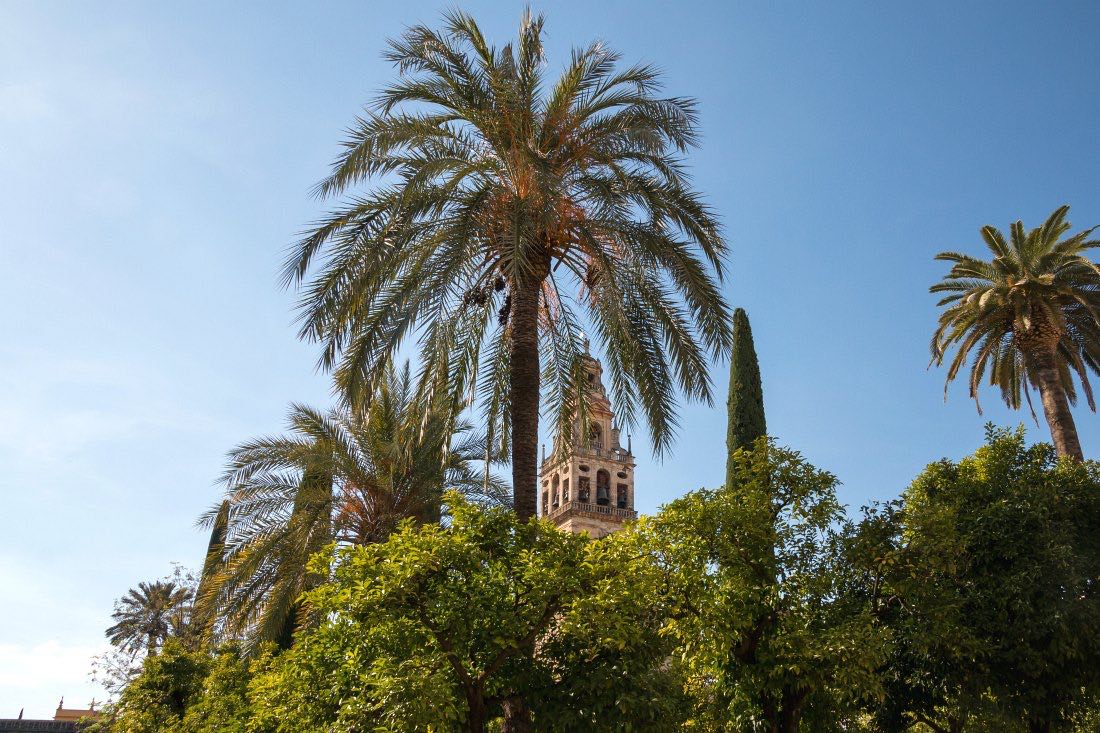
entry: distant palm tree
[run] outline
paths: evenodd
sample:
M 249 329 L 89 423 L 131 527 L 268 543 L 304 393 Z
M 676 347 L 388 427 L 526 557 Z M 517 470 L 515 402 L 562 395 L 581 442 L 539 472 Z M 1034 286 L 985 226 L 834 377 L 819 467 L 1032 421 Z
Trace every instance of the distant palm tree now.
M 384 540 L 401 520 L 439 521 L 442 492 L 450 487 L 486 501 L 503 502 L 508 490 L 496 478 L 474 468 L 472 461 L 484 457 L 484 441 L 471 434 L 468 424 L 451 422 L 446 410 L 423 410 L 416 405 L 407 364 L 403 372 L 387 369 L 387 378 L 363 412 L 343 410 L 325 414 L 301 405 L 292 405 L 290 416 L 292 435 L 262 438 L 243 444 L 232 452 L 225 476 L 227 499 L 203 518 L 214 528 L 196 614 L 210 630 L 244 638 L 252 644 L 270 640 L 287 647 L 294 631 L 309 619 L 299 595 L 325 579 L 308 570 L 309 559 L 331 542 L 361 544 Z
M 522 519 L 535 515 L 540 406 L 546 388 L 559 436 L 570 441 L 574 414 L 587 415 L 582 310 L 603 350 L 619 414 L 629 426 L 639 405 L 646 417 L 658 454 L 668 449 L 677 424 L 675 410 L 678 387 L 691 399 L 712 400 L 707 357 L 729 351 L 728 311 L 717 287 L 725 249 L 714 214 L 691 187 L 680 157 L 698 141 L 695 104 L 691 99 L 659 96 L 659 72 L 649 65 L 617 66 L 620 56 L 598 42 L 576 51 L 556 82 L 546 78 L 541 17 L 524 16 L 516 46 L 490 47 L 472 17 L 453 10 L 440 31 L 417 25 L 389 44 L 388 56 L 400 75 L 354 125 L 330 176 L 316 187 L 321 197 L 339 196 L 359 184 L 372 184 L 318 224 L 287 258 L 285 281 L 303 285 L 301 336 L 324 343 L 322 362 L 352 399 L 368 393 L 406 336 L 418 334 L 428 389 L 444 388 L 471 401 L 479 395 L 491 439 L 504 451 L 510 443 L 514 505 Z
M 132 655 L 143 651 L 153 657 L 169 636 L 180 636 L 184 634 L 188 622 L 192 597 L 191 589 L 171 581 L 140 582 L 137 588 L 132 588 L 120 599 L 112 616 L 115 624 L 106 630 L 106 634 L 111 643 L 123 651 Z
M 990 384 L 999 386 L 1004 400 L 1012 409 L 1020 408 L 1021 388 L 1030 406 L 1029 384 L 1039 389 L 1045 416 L 1058 454 L 1080 460 L 1084 457 L 1070 408 L 1077 400 L 1072 374 L 1078 375 L 1090 409 L 1096 409 L 1087 371 L 1100 374 L 1100 267 L 1085 255 L 1089 249 L 1100 247 L 1100 240 L 1088 239 L 1096 227 L 1062 239 L 1072 226 L 1066 220 L 1068 205 L 1057 209 L 1042 226 L 1026 232 L 1021 221 L 1012 224 L 1010 240 L 992 226 L 982 227 L 981 235 L 994 256 L 990 262 L 954 252 L 942 252 L 937 258 L 955 263 L 943 281 L 930 288 L 931 292 L 951 293 L 937 304 L 945 307 L 931 343 L 933 364 L 942 365 L 951 347 L 958 346 L 946 377 L 950 384 L 973 353 L 969 392 L 977 402 L 979 385 L 988 370 Z

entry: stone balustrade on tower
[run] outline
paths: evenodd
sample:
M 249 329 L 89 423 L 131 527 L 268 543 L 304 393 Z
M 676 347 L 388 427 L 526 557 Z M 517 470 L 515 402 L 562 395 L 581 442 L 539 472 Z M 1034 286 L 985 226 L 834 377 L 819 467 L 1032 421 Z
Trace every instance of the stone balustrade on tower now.
M 630 444 L 623 446 L 613 410 L 602 381 L 602 364 L 587 354 L 585 360 L 589 389 L 589 408 L 587 434 L 581 438 L 579 418 L 574 420 L 573 445 L 568 449 L 555 438 L 552 453 L 543 459 L 540 469 L 540 515 L 550 519 L 558 528 L 575 533 L 586 532 L 594 538 L 602 537 L 623 527 L 625 523 L 638 517 L 634 507 L 634 475 L 635 463 Z

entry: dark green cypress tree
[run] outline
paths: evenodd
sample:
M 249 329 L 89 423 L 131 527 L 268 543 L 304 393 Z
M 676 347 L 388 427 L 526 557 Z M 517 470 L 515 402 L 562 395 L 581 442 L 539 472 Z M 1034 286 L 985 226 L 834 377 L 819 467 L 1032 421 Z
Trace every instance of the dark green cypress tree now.
M 220 569 L 224 558 L 224 553 L 228 532 L 230 505 L 229 500 L 223 500 L 211 528 L 211 533 L 196 594 L 192 623 L 200 634 L 207 634 L 213 621 L 208 596 L 217 573 Z
M 739 448 L 750 449 L 757 439 L 767 434 L 760 372 L 749 321 L 745 311 L 739 307 L 733 313 L 733 346 L 730 369 L 730 377 L 727 403 L 728 417 L 727 449 L 730 457 L 727 462 L 727 486 L 732 482 L 732 455 Z
M 202 570 L 201 580 L 206 581 L 214 575 L 223 559 L 224 546 L 227 538 L 230 506 L 229 500 L 223 500 L 212 526 L 207 551 Z

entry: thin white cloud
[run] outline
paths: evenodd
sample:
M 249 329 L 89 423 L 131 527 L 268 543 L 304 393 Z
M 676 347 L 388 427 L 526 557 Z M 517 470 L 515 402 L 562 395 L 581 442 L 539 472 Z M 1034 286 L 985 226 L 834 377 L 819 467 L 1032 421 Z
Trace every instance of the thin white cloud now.
M 191 432 L 200 433 L 216 429 L 217 421 L 211 417 L 183 407 L 168 378 L 152 368 L 124 359 L 67 358 L 34 350 L 3 349 L 0 357 L 0 451 L 38 465 L 70 456 L 96 444 L 118 441 L 129 436 L 146 435 L 154 431 Z M 58 397 L 65 395 L 83 395 L 89 404 L 77 405 Z
M 49 102 L 46 92 L 41 85 L 30 83 L 9 83 L 0 85 L 0 121 L 27 123 L 39 123 L 53 117 L 53 109 Z
M 26 718 L 51 718 L 61 697 L 65 697 L 66 707 L 85 707 L 92 699 L 103 700 L 106 693 L 89 679 L 92 658 L 105 649 L 83 645 L 66 645 L 54 639 L 35 644 L 0 643 L 0 717 L 15 717 L 22 708 Z

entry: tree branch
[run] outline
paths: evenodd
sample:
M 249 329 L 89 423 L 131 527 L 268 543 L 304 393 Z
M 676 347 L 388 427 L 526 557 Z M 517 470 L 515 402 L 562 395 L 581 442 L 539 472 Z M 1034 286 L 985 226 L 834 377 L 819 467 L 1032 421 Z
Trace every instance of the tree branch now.
M 506 647 L 499 652 L 477 679 L 477 683 L 481 684 L 491 675 L 498 671 L 503 664 L 520 649 L 533 645 L 540 632 L 547 624 L 560 607 L 558 603 L 559 595 L 550 596 L 547 606 L 534 627 L 516 645 Z
M 419 621 L 429 630 L 444 653 L 445 657 L 467 691 L 474 689 L 482 680 L 474 680 L 467 671 L 453 650 L 453 646 L 440 629 L 433 626 L 425 610 L 421 608 L 418 611 Z
M 949 729 L 933 721 L 920 713 L 913 713 L 913 723 L 908 727 L 911 727 L 918 723 L 922 723 L 932 729 L 934 733 L 950 733 Z

